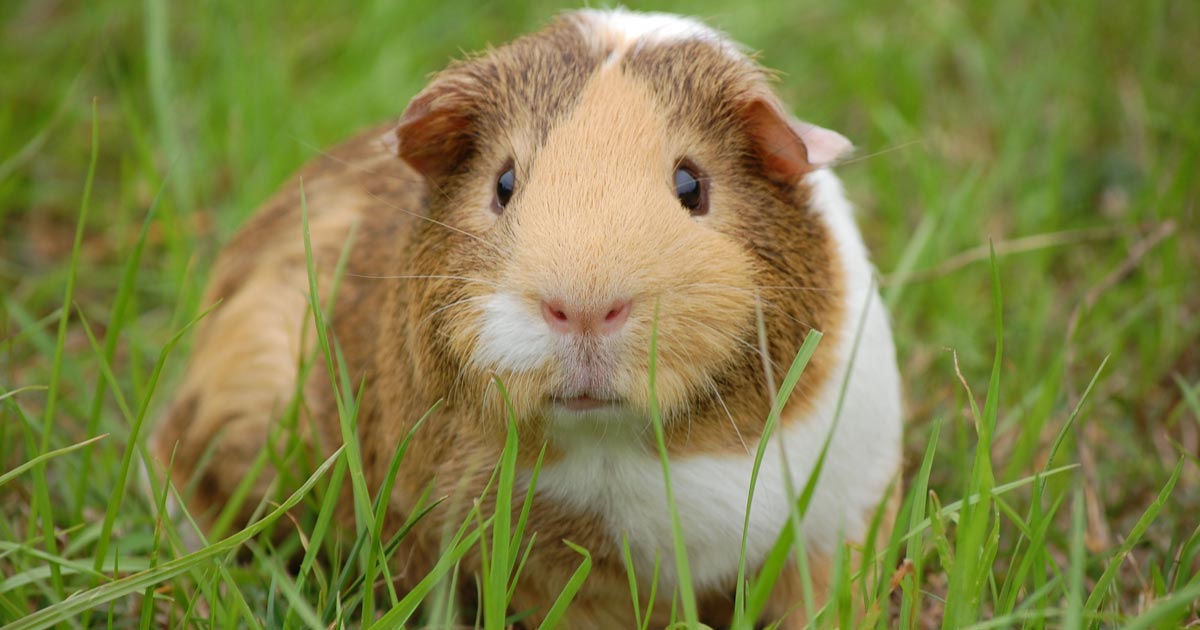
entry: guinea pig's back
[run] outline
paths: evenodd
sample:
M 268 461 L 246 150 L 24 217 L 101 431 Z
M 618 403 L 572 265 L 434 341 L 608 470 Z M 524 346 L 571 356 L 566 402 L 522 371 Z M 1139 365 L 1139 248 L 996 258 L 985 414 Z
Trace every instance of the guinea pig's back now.
M 304 211 L 308 216 L 308 239 L 324 314 L 337 328 L 337 340 L 352 382 L 358 382 L 369 361 L 382 304 L 392 257 L 403 251 L 414 217 L 421 215 L 425 185 L 404 163 L 388 153 L 381 139 L 388 126 L 369 129 L 311 161 L 269 201 L 263 205 L 220 252 L 206 290 L 204 306 L 216 306 L 201 320 L 185 377 L 153 439 L 154 452 L 162 465 L 170 465 L 171 478 L 193 512 L 211 519 L 238 486 L 267 445 L 275 423 L 287 415 L 298 391 L 304 396 L 297 437 L 323 452 L 341 442 L 330 412 L 333 407 L 328 370 L 319 350 L 309 306 L 310 282 L 303 226 Z M 275 475 L 269 469 L 262 474 L 240 512 L 247 518 Z M 314 362 L 304 383 L 297 381 L 302 358 Z M 348 256 L 338 276 L 339 261 Z

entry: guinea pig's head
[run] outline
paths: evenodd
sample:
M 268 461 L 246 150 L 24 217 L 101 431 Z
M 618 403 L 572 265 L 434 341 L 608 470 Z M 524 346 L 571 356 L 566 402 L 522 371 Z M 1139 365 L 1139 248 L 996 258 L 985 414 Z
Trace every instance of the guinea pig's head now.
M 429 182 L 428 220 L 419 223 L 405 273 L 424 278 L 407 284 L 407 334 L 417 358 L 418 379 L 438 396 L 486 411 L 483 417 L 501 421 L 506 413 L 493 376 L 503 382 L 518 420 L 562 428 L 593 423 L 644 426 L 650 406 L 651 334 L 657 333 L 655 383 L 660 411 L 668 423 L 708 421 L 729 429 L 729 417 L 765 419 L 769 403 L 767 364 L 781 377 L 810 329 L 827 329 L 840 314 L 839 268 L 831 235 L 809 206 L 805 175 L 839 158 L 850 146 L 839 134 L 791 119 L 770 89 L 763 71 L 726 38 L 691 19 L 616 11 L 583 11 L 562 15 L 543 30 L 449 67 L 412 101 L 395 131 L 393 150 Z

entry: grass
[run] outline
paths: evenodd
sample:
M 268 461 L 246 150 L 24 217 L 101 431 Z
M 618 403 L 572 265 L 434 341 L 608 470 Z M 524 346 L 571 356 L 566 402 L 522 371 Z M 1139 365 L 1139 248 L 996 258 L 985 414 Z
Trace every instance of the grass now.
M 703 2 L 654 4 L 653 8 L 699 14 L 762 53 L 762 62 L 781 71 L 780 91 L 800 116 L 842 131 L 859 145 L 859 155 L 841 168 L 877 265 L 895 325 L 909 412 L 904 504 L 888 551 L 858 577 L 840 557 L 832 599 L 815 624 L 827 628 L 844 621 L 851 593 L 869 593 L 866 623 L 879 627 L 1175 627 L 1197 622 L 1200 575 L 1200 298 L 1195 272 L 1200 263 L 1200 97 L 1200 4 L 1181 0 L 1030 2 Z M 134 479 L 146 431 L 181 373 L 208 266 L 219 244 L 304 160 L 360 127 L 397 115 L 429 74 L 454 55 L 531 30 L 559 6 L 367 1 L 353 7 L 317 2 L 17 2 L 0 3 L 0 569 L 0 623 L 19 628 L 66 626 L 338 627 L 359 625 L 365 610 L 380 614 L 379 628 L 398 622 L 465 623 L 447 599 L 457 560 L 475 544 L 488 547 L 480 626 L 503 627 L 506 597 L 534 531 L 479 510 L 446 538 L 446 552 L 430 578 L 408 594 L 364 587 L 386 580 L 393 540 L 379 540 L 378 489 L 364 487 L 354 446 L 312 469 L 300 492 L 259 508 L 259 524 L 207 540 L 191 553 L 160 517 L 166 491 L 139 492 Z M 352 541 L 333 532 L 331 496 L 350 479 L 360 523 Z M 292 502 L 312 507 L 304 538 L 266 536 Z M 351 437 L 359 384 L 337 383 L 344 432 Z M 502 500 L 518 505 L 510 468 L 501 465 L 493 483 Z M 592 565 L 580 548 L 580 567 L 554 610 L 560 613 Z M 314 368 L 336 372 L 336 347 L 323 337 Z M 739 585 L 739 597 L 753 606 L 756 583 Z M 284 561 L 298 549 L 303 560 L 297 572 Z M 693 616 L 685 597 L 678 618 Z

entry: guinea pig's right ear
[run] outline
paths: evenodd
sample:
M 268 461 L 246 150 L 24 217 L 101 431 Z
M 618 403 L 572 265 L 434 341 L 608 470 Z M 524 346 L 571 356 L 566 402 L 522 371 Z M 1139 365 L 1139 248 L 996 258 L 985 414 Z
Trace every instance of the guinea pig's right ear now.
M 783 111 L 782 107 L 773 97 L 758 95 L 749 100 L 742 108 L 741 115 L 753 140 L 767 176 L 786 185 L 795 185 L 807 172 L 830 166 L 851 152 L 853 147 L 849 140 L 837 132 L 795 119 Z
M 466 77 L 445 73 L 419 93 L 409 104 L 395 129 L 384 136 L 384 141 L 389 151 L 429 179 L 435 179 L 453 172 L 469 153 L 472 146 L 473 105 L 478 101 L 474 82 Z

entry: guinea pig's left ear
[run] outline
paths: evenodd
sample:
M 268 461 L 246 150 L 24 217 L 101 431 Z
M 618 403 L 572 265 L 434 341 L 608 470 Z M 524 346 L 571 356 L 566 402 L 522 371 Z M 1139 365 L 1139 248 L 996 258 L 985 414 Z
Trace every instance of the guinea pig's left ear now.
M 750 100 L 741 112 L 768 176 L 787 185 L 794 185 L 806 174 L 816 169 L 830 166 L 850 152 L 853 146 L 845 137 L 838 133 L 794 118 L 784 112 L 774 99 L 759 97 Z

